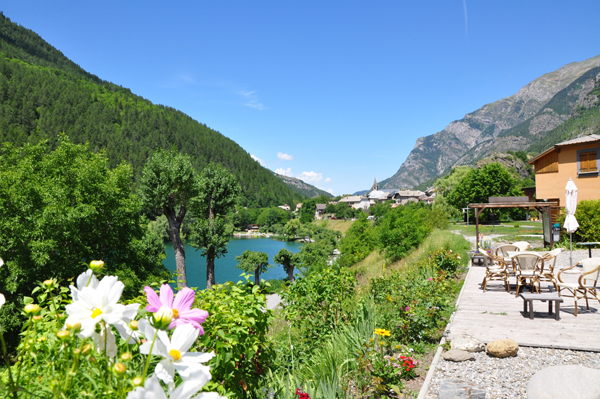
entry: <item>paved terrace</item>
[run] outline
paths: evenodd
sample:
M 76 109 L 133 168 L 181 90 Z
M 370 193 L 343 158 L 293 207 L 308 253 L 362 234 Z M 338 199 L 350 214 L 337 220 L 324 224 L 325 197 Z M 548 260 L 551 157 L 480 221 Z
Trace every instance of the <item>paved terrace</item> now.
M 511 275 L 509 279 L 512 294 L 508 294 L 502 281 L 493 280 L 488 283 L 485 294 L 480 287 L 486 271 L 484 266 L 473 265 L 469 271 L 457 310 L 449 326 L 449 339 L 459 333 L 469 333 L 486 343 L 498 339 L 511 338 L 521 346 L 557 348 L 600 352 L 600 303 L 594 299 L 589 300 L 590 310 L 585 309 L 585 300 L 578 300 L 578 316 L 574 317 L 574 303 L 572 298 L 565 298 L 560 307 L 560 320 L 556 321 L 553 314 L 549 316 L 547 302 L 534 301 L 534 320 L 529 319 L 529 314 L 523 313 L 523 299 L 519 297 L 515 298 L 515 277 Z M 559 256 L 555 271 L 569 266 L 569 251 L 563 251 Z M 588 257 L 587 250 L 580 250 L 572 254 L 574 263 Z M 555 292 L 552 284 L 548 282 L 541 282 L 542 293 Z M 562 274 L 563 281 L 576 282 L 580 274 Z M 519 292 L 530 292 L 528 286 Z M 599 256 L 598 250 L 594 250 L 594 256 Z

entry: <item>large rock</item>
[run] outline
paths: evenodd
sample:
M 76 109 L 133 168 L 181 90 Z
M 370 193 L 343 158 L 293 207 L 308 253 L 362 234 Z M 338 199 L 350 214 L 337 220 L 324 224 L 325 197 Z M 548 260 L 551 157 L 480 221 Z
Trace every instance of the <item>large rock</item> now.
M 553 366 L 539 371 L 533 375 L 529 382 L 527 390 L 527 399 L 561 399 L 565 398 L 582 399 L 596 399 L 600 398 L 600 370 L 592 369 L 579 365 L 568 365 L 564 366 Z
M 485 350 L 485 344 L 472 335 L 466 333 L 462 333 L 455 336 L 451 341 L 451 349 L 455 349 L 470 352 L 479 352 Z
M 445 380 L 440 386 L 438 394 L 438 399 L 485 399 L 486 395 L 484 390 L 479 388 L 473 383 L 461 380 Z
M 475 356 L 473 353 L 462 350 L 458 350 L 454 349 L 444 353 L 442 356 L 444 360 L 458 362 L 468 361 L 471 360 L 475 360 Z
M 487 353 L 495 357 L 502 358 L 508 357 L 512 357 L 516 356 L 519 348 L 518 344 L 514 340 L 510 339 L 503 339 L 501 340 L 492 341 L 487 344 Z

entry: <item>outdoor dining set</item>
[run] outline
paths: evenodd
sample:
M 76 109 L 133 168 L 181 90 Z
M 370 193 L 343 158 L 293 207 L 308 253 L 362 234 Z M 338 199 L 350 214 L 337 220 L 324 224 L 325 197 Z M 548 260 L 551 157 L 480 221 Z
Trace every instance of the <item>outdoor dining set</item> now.
M 588 299 L 595 299 L 600 301 L 596 287 L 600 272 L 600 258 L 593 257 L 561 270 L 555 270 L 556 260 L 562 249 L 557 249 L 547 252 L 528 251 L 530 245 L 524 241 L 501 245 L 494 250 L 479 249 L 486 260 L 486 273 L 481 285 L 484 293 L 489 281 L 496 280 L 503 281 L 507 292 L 510 293 L 509 277 L 513 276 L 516 280 L 516 290 L 515 297 L 519 296 L 519 292 L 523 286 L 529 285 L 532 294 L 520 294 L 524 301 L 524 311 L 527 311 L 528 302 L 530 317 L 533 318 L 532 301 L 536 299 L 549 302 L 549 310 L 551 314 L 551 303 L 555 303 L 557 321 L 559 317 L 559 303 L 563 301 L 563 297 L 573 298 L 575 303 L 575 316 L 577 316 L 577 299 L 585 299 L 588 311 L 589 305 Z M 572 269 L 582 270 L 576 282 L 566 278 L 563 273 L 578 273 Z M 542 293 L 541 282 L 549 282 L 554 291 L 549 294 Z M 538 294 L 533 294 L 534 290 Z

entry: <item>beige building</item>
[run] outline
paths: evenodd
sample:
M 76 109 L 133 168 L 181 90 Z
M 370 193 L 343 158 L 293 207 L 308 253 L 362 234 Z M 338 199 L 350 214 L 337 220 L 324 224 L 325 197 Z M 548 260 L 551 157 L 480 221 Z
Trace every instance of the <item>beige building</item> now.
M 592 134 L 587 136 L 559 143 L 530 160 L 529 164 L 535 165 L 536 199 L 557 202 L 564 208 L 565 194 L 565 186 L 571 177 L 578 189 L 578 201 L 596 199 L 600 199 L 600 179 L 598 170 L 600 151 L 600 136 Z

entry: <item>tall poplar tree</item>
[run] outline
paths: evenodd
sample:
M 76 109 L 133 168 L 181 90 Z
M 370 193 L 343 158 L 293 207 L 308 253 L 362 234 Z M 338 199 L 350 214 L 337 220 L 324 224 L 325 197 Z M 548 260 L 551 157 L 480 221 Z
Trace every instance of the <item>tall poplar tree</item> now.
M 192 201 L 191 205 L 194 215 L 199 218 L 191 227 L 191 231 L 188 237 L 188 242 L 197 249 L 202 249 L 202 253 L 206 258 L 207 289 L 211 289 L 215 282 L 215 271 L 214 260 L 227 253 L 227 246 L 231 233 L 227 228 L 225 217 L 234 207 L 239 197 L 240 187 L 235 177 L 225 167 L 211 162 L 200 174 L 198 181 L 198 190 L 197 195 Z
M 179 153 L 176 149 L 164 150 L 159 148 L 145 164 L 140 182 L 142 197 L 148 207 L 155 211 L 162 212 L 167 218 L 175 255 L 178 287 L 187 287 L 187 280 L 185 260 L 185 250 L 181 238 L 181 227 L 189 207 L 190 200 L 197 195 L 198 191 L 195 171 L 188 156 Z

